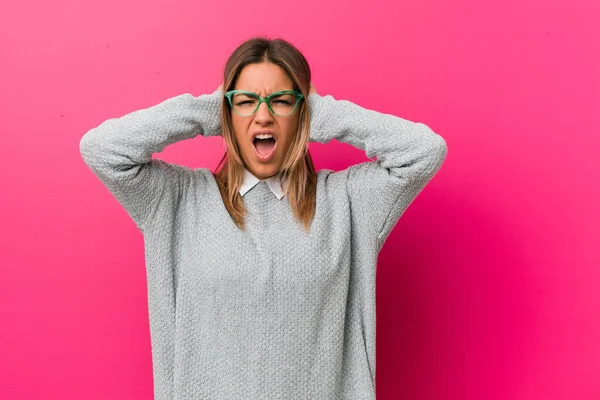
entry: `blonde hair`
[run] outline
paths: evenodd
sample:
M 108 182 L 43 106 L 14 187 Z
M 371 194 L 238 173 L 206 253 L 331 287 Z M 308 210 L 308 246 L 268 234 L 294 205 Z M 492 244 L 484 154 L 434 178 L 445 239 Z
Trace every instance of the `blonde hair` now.
M 295 90 L 301 92 L 304 96 L 295 112 L 299 112 L 299 126 L 279 173 L 279 178 L 286 182 L 284 189 L 295 218 L 308 232 L 315 212 L 317 176 L 311 156 L 308 150 L 310 119 L 307 99 L 311 81 L 311 72 L 307 61 L 298 49 L 284 39 L 270 39 L 263 37 L 254 37 L 244 42 L 231 54 L 226 63 L 224 71 L 223 92 L 234 89 L 237 78 L 245 66 L 254 63 L 270 62 L 282 68 L 292 80 Z M 221 111 L 221 122 L 223 138 L 226 145 L 226 151 L 217 167 L 217 171 L 214 175 L 226 209 L 239 229 L 245 230 L 245 218 L 247 211 L 239 191 L 243 179 L 244 165 L 234 133 L 229 103 L 224 99 Z

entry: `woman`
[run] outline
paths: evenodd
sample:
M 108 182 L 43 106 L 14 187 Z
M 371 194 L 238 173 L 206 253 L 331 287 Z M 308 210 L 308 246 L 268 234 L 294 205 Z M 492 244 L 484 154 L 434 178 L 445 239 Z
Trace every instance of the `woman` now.
M 375 399 L 375 277 L 377 256 L 386 238 L 405 210 L 440 168 L 448 152 L 445 140 L 425 125 L 360 107 L 349 101 L 319 95 L 311 83 L 311 71 L 304 56 L 287 41 L 253 38 L 240 45 L 231 55 L 225 67 L 223 84 L 214 93 L 201 95 L 181 94 L 155 106 L 105 121 L 84 135 L 79 146 L 84 161 L 126 210 L 144 236 L 148 286 L 155 396 L 156 400 L 197 399 Z M 205 168 L 192 169 L 151 158 L 169 144 L 198 136 L 222 135 L 227 149 L 216 174 Z M 308 149 L 308 141 L 326 143 L 334 138 L 362 149 L 372 161 L 356 164 L 342 171 L 322 170 L 316 173 Z

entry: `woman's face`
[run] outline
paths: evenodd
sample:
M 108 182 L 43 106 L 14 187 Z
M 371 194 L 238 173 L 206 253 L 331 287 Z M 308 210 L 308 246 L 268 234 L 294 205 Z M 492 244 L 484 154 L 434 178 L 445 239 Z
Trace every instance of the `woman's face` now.
M 234 134 L 240 149 L 242 158 L 248 170 L 259 179 L 265 179 L 278 173 L 294 137 L 298 132 L 300 103 L 291 115 L 280 117 L 271 113 L 266 102 L 262 102 L 255 114 L 244 117 L 231 110 Z M 264 62 L 246 65 L 239 75 L 233 90 L 243 90 L 253 92 L 263 97 L 282 90 L 294 90 L 293 82 L 282 68 L 269 62 Z M 254 139 L 255 134 L 261 131 L 270 132 L 275 140 L 273 149 L 273 140 L 266 140 Z

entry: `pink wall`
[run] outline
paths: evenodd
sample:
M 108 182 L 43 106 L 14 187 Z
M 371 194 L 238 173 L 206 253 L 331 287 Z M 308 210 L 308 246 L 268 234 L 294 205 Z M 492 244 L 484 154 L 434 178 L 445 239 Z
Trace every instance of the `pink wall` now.
M 152 399 L 152 374 L 142 236 L 122 208 L 85 166 L 77 148 L 82 135 L 103 120 L 155 104 L 178 93 L 210 93 L 218 86 L 226 58 L 239 42 L 256 33 L 285 37 L 300 48 L 310 61 L 319 93 L 353 101 L 366 107 L 426 123 L 447 140 L 449 152 L 446 164 L 401 219 L 382 250 L 378 273 L 377 399 L 543 400 L 600 399 L 600 288 L 598 151 L 600 147 L 600 20 L 596 1 L 477 1 L 450 2 L 439 0 L 367 2 L 365 7 L 341 1 L 268 2 L 116 1 L 66 0 L 59 2 L 25 0 L 3 4 L 0 20 L 0 399 L 123 400 Z M 223 150 L 219 138 L 199 138 L 170 146 L 157 157 L 193 167 L 215 168 Z M 317 167 L 339 169 L 367 159 L 363 153 L 346 144 L 310 145 Z

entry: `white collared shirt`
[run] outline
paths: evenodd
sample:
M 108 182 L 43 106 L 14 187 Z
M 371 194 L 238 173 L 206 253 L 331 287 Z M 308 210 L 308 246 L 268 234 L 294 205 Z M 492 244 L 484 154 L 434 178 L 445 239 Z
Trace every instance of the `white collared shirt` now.
M 255 176 L 244 167 L 244 172 L 243 181 L 239 191 L 242 196 L 257 184 L 262 181 Z M 266 181 L 269 187 L 278 199 L 282 199 L 285 194 L 282 187 L 282 183 L 277 174 L 273 176 L 268 178 L 267 177 Z M 285 182 L 283 182 L 283 186 L 285 186 Z

